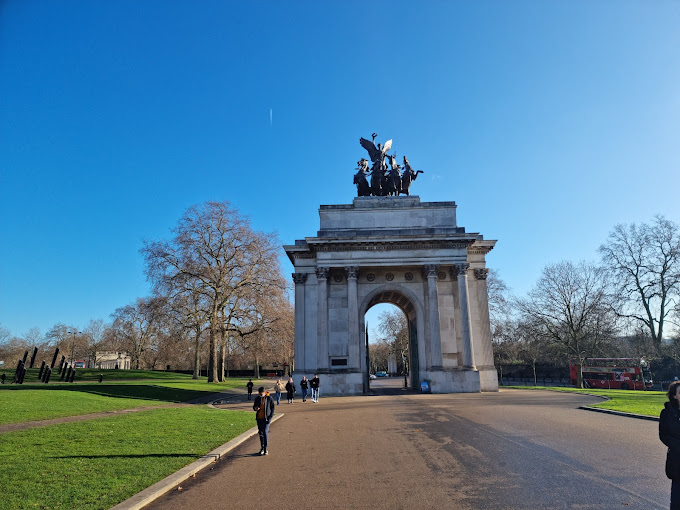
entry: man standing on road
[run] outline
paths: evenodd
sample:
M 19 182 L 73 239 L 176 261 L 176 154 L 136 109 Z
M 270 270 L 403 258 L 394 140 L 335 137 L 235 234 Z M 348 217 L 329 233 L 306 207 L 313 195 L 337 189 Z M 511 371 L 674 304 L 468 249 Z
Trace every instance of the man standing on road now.
M 310 386 L 312 394 L 311 398 L 313 402 L 318 403 L 319 395 L 320 380 L 319 379 L 318 374 L 315 374 L 313 378 L 313 379 L 310 380 Z
M 268 455 L 268 439 L 270 422 L 273 417 L 275 410 L 274 402 L 263 386 L 258 389 L 258 395 L 255 399 L 253 408 L 256 413 L 256 420 L 258 428 L 258 434 L 260 438 L 261 448 L 259 455 Z
M 254 383 L 253 385 L 252 379 L 249 379 L 249 381 L 246 386 L 247 386 L 247 392 L 248 398 L 246 399 L 251 400 L 252 398 L 252 394 Z

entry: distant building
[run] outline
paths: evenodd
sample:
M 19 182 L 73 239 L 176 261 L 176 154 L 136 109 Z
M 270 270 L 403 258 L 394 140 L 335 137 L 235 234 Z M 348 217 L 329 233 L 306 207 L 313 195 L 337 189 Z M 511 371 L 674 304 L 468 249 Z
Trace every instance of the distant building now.
M 131 358 L 128 353 L 111 351 L 95 352 L 95 366 L 92 368 L 103 369 L 118 369 L 129 370 L 131 367 Z

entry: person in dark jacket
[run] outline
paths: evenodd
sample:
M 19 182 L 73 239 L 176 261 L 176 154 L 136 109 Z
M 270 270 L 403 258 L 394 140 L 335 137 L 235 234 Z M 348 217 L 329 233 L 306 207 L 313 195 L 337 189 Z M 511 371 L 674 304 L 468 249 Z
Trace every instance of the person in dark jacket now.
M 249 379 L 249 381 L 246 386 L 247 386 L 247 392 L 248 398 L 246 399 L 251 400 L 252 398 L 252 394 L 254 383 L 253 385 L 252 379 Z
M 287 383 L 285 387 L 287 394 L 288 403 L 293 403 L 294 395 L 296 390 L 292 376 Z
M 268 440 L 270 423 L 275 411 L 275 404 L 268 392 L 265 392 L 265 387 L 260 387 L 254 402 L 253 409 L 256 413 L 256 419 L 261 445 L 261 449 L 258 455 L 268 455 Z
M 668 447 L 665 470 L 667 476 L 672 482 L 671 486 L 670 507 L 671 510 L 680 510 L 680 401 L 680 381 L 674 381 L 669 386 L 667 395 L 669 401 L 665 403 L 664 409 L 661 411 L 659 421 L 659 438 Z
M 320 380 L 317 374 L 315 374 L 313 378 L 310 381 L 311 394 L 311 398 L 313 402 L 318 403 L 319 395 Z
M 306 403 L 307 392 L 308 394 L 309 381 L 305 378 L 307 377 L 303 376 L 301 382 L 300 380 L 300 385 L 302 396 L 302 401 Z

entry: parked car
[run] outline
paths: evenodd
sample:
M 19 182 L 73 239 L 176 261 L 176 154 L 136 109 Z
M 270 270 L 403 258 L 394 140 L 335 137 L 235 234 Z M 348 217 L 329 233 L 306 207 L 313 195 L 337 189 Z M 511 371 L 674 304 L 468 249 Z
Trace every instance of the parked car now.
M 369 377 L 369 379 L 373 380 L 377 378 L 375 374 L 370 374 Z
M 376 377 L 388 377 L 388 373 L 384 371 L 380 371 L 375 373 Z

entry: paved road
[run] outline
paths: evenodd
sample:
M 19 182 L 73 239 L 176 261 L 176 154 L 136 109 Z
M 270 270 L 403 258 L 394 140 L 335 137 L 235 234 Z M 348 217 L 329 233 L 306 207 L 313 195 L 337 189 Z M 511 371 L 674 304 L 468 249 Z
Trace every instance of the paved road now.
M 323 398 L 317 403 L 280 404 L 285 416 L 271 427 L 271 455 L 262 458 L 253 454 L 260 448 L 256 437 L 248 441 L 210 469 L 154 503 L 150 508 L 166 509 L 297 508 L 381 508 L 530 509 L 666 509 L 670 484 L 663 472 L 665 449 L 658 439 L 658 423 L 579 410 L 576 406 L 600 401 L 593 397 L 563 393 L 505 389 L 498 393 L 442 395 L 407 394 L 369 397 Z M 248 403 L 224 406 L 234 409 L 247 409 Z

